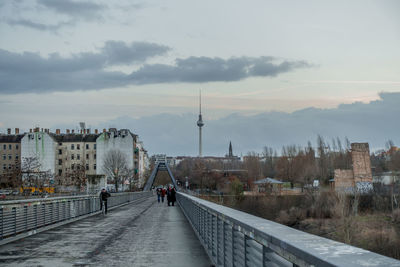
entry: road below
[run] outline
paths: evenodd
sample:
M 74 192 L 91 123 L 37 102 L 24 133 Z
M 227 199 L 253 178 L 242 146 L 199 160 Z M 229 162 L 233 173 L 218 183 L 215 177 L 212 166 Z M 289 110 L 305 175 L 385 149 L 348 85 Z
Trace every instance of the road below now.
M 154 197 L 112 210 L 105 217 L 98 215 L 40 233 L 0 247 L 0 266 L 7 266 L 149 266 L 211 266 L 211 262 L 183 214 L 179 206 L 169 207 L 164 203 L 157 203 Z

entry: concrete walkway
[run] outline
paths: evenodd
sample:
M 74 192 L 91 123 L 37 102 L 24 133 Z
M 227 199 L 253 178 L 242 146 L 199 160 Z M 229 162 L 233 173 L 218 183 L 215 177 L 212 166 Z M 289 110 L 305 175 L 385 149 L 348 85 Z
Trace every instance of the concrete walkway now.
M 113 210 L 105 217 L 101 215 L 95 216 L 47 231 L 0 247 L 0 266 L 6 266 L 150 266 L 211 266 L 211 262 L 183 214 L 179 206 L 169 207 L 165 204 L 157 203 L 154 197 L 149 199 Z

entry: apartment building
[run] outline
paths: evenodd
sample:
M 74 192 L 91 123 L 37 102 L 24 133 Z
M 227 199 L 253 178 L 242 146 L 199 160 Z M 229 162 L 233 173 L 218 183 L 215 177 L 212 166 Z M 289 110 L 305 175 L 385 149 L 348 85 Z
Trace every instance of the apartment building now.
M 21 161 L 21 140 L 24 135 L 19 133 L 19 129 L 17 127 L 15 130 L 15 134 L 11 134 L 11 129 L 7 129 L 7 134 L 0 134 L 0 186 L 5 187 L 12 187 L 16 181 L 14 179 L 15 175 L 20 171 Z
M 31 159 L 37 161 L 34 165 L 35 172 L 40 173 L 46 172 L 50 179 L 54 179 L 55 170 L 55 166 L 54 162 L 56 155 L 57 143 L 51 135 L 48 129 L 42 129 L 36 128 L 32 131 L 31 129 L 29 133 L 25 133 L 21 140 L 21 154 L 22 168 L 24 171 L 28 171 L 25 169 L 30 169 L 33 167 L 26 166 Z M 33 170 L 27 170 L 32 172 Z
M 33 128 L 28 133 L 20 134 L 17 128 L 15 134 L 11 134 L 11 129 L 8 129 L 7 134 L 0 135 L 0 175 L 5 177 L 6 173 L 15 173 L 15 169 L 22 170 L 22 166 L 27 159 L 35 159 L 37 163 L 34 171 L 40 173 L 46 173 L 49 182 L 54 183 L 55 181 L 60 185 L 66 185 L 71 184 L 71 179 L 78 175 L 104 175 L 103 162 L 108 152 L 112 150 L 119 150 L 126 156 L 128 168 L 132 169 L 134 178 L 143 182 L 144 174 L 149 165 L 148 161 L 147 152 L 144 148 L 143 143 L 138 140 L 138 136 L 132 133 L 127 129 L 116 130 L 115 128 L 105 129 L 100 133 L 96 130 L 92 134 L 89 129 L 84 129 L 77 131 L 67 129 L 64 134 L 58 128 L 54 134 L 48 129 Z M 7 179 L 3 178 L 3 183 L 7 183 Z
M 59 181 L 64 181 L 64 184 L 68 184 L 71 178 L 78 173 L 88 175 L 92 175 L 96 174 L 97 165 L 96 164 L 97 155 L 96 150 L 96 140 L 99 135 L 97 132 L 92 134 L 89 129 L 85 129 L 77 133 L 68 129 L 66 133 L 61 133 L 59 129 L 57 129 L 55 134 L 50 134 L 57 143 L 55 162 L 55 174 L 59 179 Z
M 126 157 L 127 161 L 127 168 L 134 170 L 134 175 L 137 175 L 138 171 L 139 160 L 138 153 L 138 148 L 136 147 L 137 135 L 131 133 L 128 129 L 124 129 L 118 130 L 115 128 L 110 128 L 109 131 L 103 131 L 96 140 L 97 148 L 97 167 L 96 174 L 106 174 L 104 168 L 104 161 L 108 153 L 113 150 L 119 150 Z

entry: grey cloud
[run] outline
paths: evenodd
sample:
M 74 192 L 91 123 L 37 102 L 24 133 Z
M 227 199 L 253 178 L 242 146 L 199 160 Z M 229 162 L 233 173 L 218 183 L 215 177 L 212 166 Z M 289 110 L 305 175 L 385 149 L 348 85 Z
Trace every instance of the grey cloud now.
M 146 59 L 155 55 L 163 55 L 171 49 L 169 47 L 152 43 L 142 42 L 136 42 L 129 45 L 121 41 L 108 41 L 102 49 L 103 53 L 106 55 L 108 63 L 113 65 L 116 64 L 129 64 L 133 62 L 141 62 L 146 60 Z
M 243 57 L 226 59 L 203 57 L 190 57 L 185 59 L 177 59 L 175 66 L 158 64 L 150 65 L 146 65 L 137 71 L 131 74 L 130 77 L 134 83 L 139 84 L 155 83 L 174 82 L 212 82 L 221 81 L 228 82 L 241 80 L 250 77 L 255 76 L 274 77 L 281 73 L 287 72 L 299 68 L 310 67 L 311 65 L 303 61 L 285 61 L 281 63 L 273 63 L 274 57 L 262 57 L 258 58 L 248 57 Z
M 0 93 L 7 94 L 13 94 L 29 92 L 39 93 L 43 92 L 85 90 L 101 89 L 124 86 L 132 84 L 140 85 L 144 84 L 182 82 L 199 83 L 220 81 L 225 82 L 236 81 L 255 76 L 272 77 L 282 73 L 294 70 L 298 68 L 310 67 L 310 64 L 303 61 L 286 61 L 279 63 L 274 63 L 275 59 L 271 57 L 262 57 L 258 58 L 244 57 L 226 59 L 203 57 L 191 57 L 184 59 L 176 59 L 176 64 L 172 65 L 158 64 L 146 64 L 129 75 L 118 71 L 106 71 L 107 66 L 122 65 L 145 62 L 148 58 L 165 54 L 171 49 L 165 46 L 151 43 L 139 42 L 130 44 L 114 41 L 109 41 L 96 53 L 83 53 L 75 54 L 68 58 L 61 57 L 57 52 L 45 58 L 36 53 L 27 52 L 19 54 L 0 49 Z
M 90 20 L 102 18 L 100 13 L 105 7 L 96 3 L 87 1 L 83 1 L 59 0 L 39 0 L 38 3 L 61 14 L 64 14 L 72 17 L 86 20 Z
M 332 109 L 307 108 L 292 113 L 278 112 L 270 112 L 249 116 L 234 114 L 215 120 L 205 120 L 205 125 L 203 129 L 203 154 L 208 155 L 217 155 L 222 156 L 227 153 L 229 141 L 232 141 L 235 155 L 245 154 L 250 151 L 261 151 L 264 146 L 270 146 L 280 152 L 283 145 L 297 144 L 305 146 L 309 140 L 316 145 L 317 134 L 321 134 L 328 142 L 337 137 L 343 139 L 347 136 L 351 142 L 369 142 L 372 150 L 384 148 L 386 140 L 392 139 L 396 145 L 400 145 L 400 124 L 397 123 L 400 112 L 400 92 L 395 93 L 380 93 L 381 99 L 368 103 L 362 103 L 344 104 Z M 160 114 L 136 119 L 126 116 L 105 122 L 96 127 L 105 128 L 110 126 L 126 128 L 130 128 L 141 137 L 150 153 L 165 153 L 169 155 L 197 155 L 198 147 L 198 130 L 195 123 L 197 119 L 196 114 L 175 115 L 171 114 Z M 159 128 L 163 128 L 163 135 L 159 134 Z M 204 116 L 207 117 L 207 109 L 204 109 Z
M 36 30 L 56 32 L 57 31 L 61 28 L 67 26 L 71 26 L 75 24 L 75 23 L 71 21 L 56 23 L 58 24 L 51 25 L 40 23 L 34 22 L 30 20 L 25 19 L 21 19 L 17 20 L 11 19 L 12 20 L 7 20 L 6 23 L 12 26 L 21 26 L 34 29 Z

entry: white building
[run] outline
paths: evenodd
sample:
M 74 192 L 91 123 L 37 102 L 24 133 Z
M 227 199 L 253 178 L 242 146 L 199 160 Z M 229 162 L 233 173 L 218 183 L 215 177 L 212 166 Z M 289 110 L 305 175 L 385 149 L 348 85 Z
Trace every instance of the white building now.
M 114 128 L 110 128 L 108 132 L 104 132 L 96 139 L 97 153 L 96 166 L 97 164 L 96 174 L 105 174 L 104 167 L 104 161 L 108 153 L 113 150 L 119 150 L 126 158 L 128 168 L 133 169 L 136 173 L 138 167 L 135 163 L 136 135 L 132 134 L 128 129 L 124 129 L 118 130 Z M 111 178 L 110 176 L 106 178 Z M 112 187 L 112 185 L 109 186 Z
M 137 141 L 136 145 L 136 149 L 138 152 L 138 169 L 137 173 L 138 177 L 138 187 L 140 187 L 140 188 L 144 186 L 145 175 L 148 170 L 150 166 L 150 163 L 147 152 L 144 148 L 143 142 L 141 141 Z
M 37 127 L 34 132 L 26 133 L 21 140 L 21 162 L 23 172 L 24 170 L 24 161 L 29 158 L 36 158 L 40 165 L 37 171 L 44 172 L 49 172 L 52 178 L 54 178 L 56 162 L 56 155 L 57 143 L 51 135 L 46 131 L 40 131 Z

